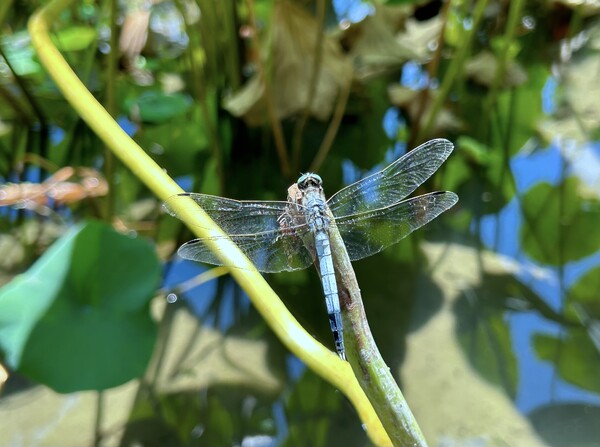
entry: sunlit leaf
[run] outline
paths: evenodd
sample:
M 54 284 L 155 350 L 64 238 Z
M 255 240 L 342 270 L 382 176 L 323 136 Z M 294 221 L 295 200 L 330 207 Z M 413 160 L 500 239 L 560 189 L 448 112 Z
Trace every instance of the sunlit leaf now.
M 565 64 L 563 73 L 557 77 L 548 78 L 549 81 L 556 83 L 556 88 L 552 97 L 546 92 L 547 97 L 551 98 L 550 104 L 557 110 L 538 124 L 538 130 L 547 141 L 558 139 L 562 141 L 576 140 L 584 143 L 592 140 L 598 140 L 598 130 L 600 126 L 600 101 L 595 100 L 600 96 L 600 83 L 596 82 L 596 76 L 598 64 L 597 57 L 590 57 L 572 58 L 569 64 Z M 567 109 L 568 113 L 560 112 Z M 600 35 L 596 30 L 595 35 Z M 600 47 L 596 42 L 595 47 Z
M 465 63 L 465 71 L 468 76 L 476 82 L 487 87 L 493 86 L 497 75 L 499 62 L 497 56 L 487 51 L 482 51 L 470 60 Z M 510 60 L 504 70 L 500 86 L 505 87 L 514 87 L 522 84 L 527 81 L 527 75 L 525 71 L 517 62 Z
M 522 49 L 522 45 L 520 44 L 519 40 L 508 40 L 504 34 L 499 36 L 494 36 L 491 40 L 490 45 L 495 54 L 498 56 L 505 53 L 509 61 L 514 61 L 515 59 Z M 508 45 L 508 48 L 505 47 Z
M 411 42 L 407 42 L 402 38 L 398 38 L 397 34 L 402 30 L 408 15 L 408 10 L 402 6 L 391 6 L 374 3 L 375 12 L 360 22 L 352 25 L 346 32 L 344 38 L 344 46 L 349 49 L 349 55 L 352 59 L 356 77 L 363 80 L 377 74 L 380 74 L 391 68 L 399 68 L 402 63 L 411 59 L 418 59 L 419 56 L 413 47 L 416 38 L 427 39 L 427 32 L 418 35 L 419 26 L 413 23 L 411 30 Z M 404 37 L 408 37 L 408 33 L 404 33 Z
M 539 334 L 533 336 L 533 345 L 537 356 L 541 359 L 553 363 L 560 376 L 566 381 L 582 388 L 600 394 L 600 355 L 585 331 L 581 327 L 570 331 L 561 339 L 549 335 Z
M 396 40 L 402 44 L 404 48 L 404 56 L 407 57 L 407 48 L 415 56 L 410 59 L 425 63 L 430 59 L 433 52 L 433 48 L 432 43 L 438 39 L 444 23 L 441 17 L 438 15 L 430 19 L 422 21 L 411 17 L 406 20 L 405 30 L 396 36 Z
M 586 16 L 593 15 L 597 14 L 600 10 L 600 6 L 597 1 L 593 0 L 556 0 L 556 3 L 561 5 L 567 8 L 571 11 L 577 10 L 577 13 Z
M 414 122 L 420 122 L 423 127 L 435 100 L 440 91 L 427 89 L 426 91 L 410 89 L 399 84 L 393 84 L 388 89 L 388 95 L 391 103 L 396 106 L 401 107 L 406 111 L 406 115 Z M 462 121 L 447 107 L 442 107 L 442 109 L 437 113 L 433 127 L 431 130 L 431 135 L 438 135 L 448 131 L 458 131 L 462 126 Z
M 21 76 L 27 76 L 40 73 L 41 69 L 36 57 L 35 52 L 30 42 L 28 32 L 22 31 L 13 34 L 0 37 L 0 44 L 6 57 L 9 61 L 16 75 Z
M 506 149 L 510 155 L 520 151 L 531 138 L 539 121 L 543 118 L 542 107 L 542 101 L 540 101 L 540 94 L 547 80 L 550 73 L 547 67 L 540 65 L 532 64 L 526 68 L 527 82 L 523 83 L 512 89 L 503 90 L 497 97 L 497 118 L 491 122 L 498 124 L 502 122 L 504 126 L 510 126 L 508 135 L 503 127 L 494 132 L 496 137 L 493 141 L 493 146 Z M 492 119 L 490 116 L 484 119 Z
M 79 51 L 85 49 L 97 39 L 97 32 L 93 27 L 79 26 L 73 26 L 60 30 L 51 36 L 54 43 L 60 51 Z
M 561 185 L 553 186 L 548 183 L 540 183 L 533 187 L 523 196 L 521 205 L 525 218 L 520 230 L 521 245 L 527 254 L 538 262 L 554 265 L 560 265 L 570 261 L 577 260 L 594 253 L 600 248 L 600 233 L 597 226 L 600 221 L 600 202 L 592 198 L 584 198 L 579 192 L 581 185 L 579 180 L 575 177 L 568 177 Z
M 458 47 L 465 42 L 467 34 L 469 31 L 466 25 L 468 21 L 460 7 L 459 7 L 454 4 L 449 9 L 444 32 L 444 40 L 447 45 L 454 47 Z
M 600 267 L 592 268 L 576 282 L 571 288 L 568 295 L 569 299 L 569 308 L 575 303 L 577 303 L 584 306 L 588 315 L 596 319 L 600 319 Z
M 461 152 L 467 157 L 479 165 L 486 166 L 491 162 L 490 155 L 492 151 L 488 146 L 471 137 L 465 135 L 459 137 L 456 141 L 456 146 L 460 148 Z
M 148 302 L 154 292 L 160 276 L 160 266 L 151 245 L 140 239 L 135 239 L 119 234 L 101 222 L 91 222 L 74 228 L 57 241 L 28 271 L 0 289 L 0 346 L 9 365 L 23 374 L 60 392 L 68 392 L 90 389 L 100 390 L 119 385 L 143 373 L 152 351 L 156 333 L 155 325 L 149 315 Z

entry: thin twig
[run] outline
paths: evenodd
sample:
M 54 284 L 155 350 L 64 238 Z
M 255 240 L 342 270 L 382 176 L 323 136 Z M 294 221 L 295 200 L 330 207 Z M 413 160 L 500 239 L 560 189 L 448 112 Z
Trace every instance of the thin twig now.
M 226 267 L 220 266 L 205 271 L 200 274 L 195 276 L 190 279 L 183 282 L 175 287 L 171 289 L 163 288 L 158 291 L 157 294 L 164 294 L 173 293 L 177 295 L 182 294 L 211 280 L 227 274 L 229 271 Z
M 111 0 L 108 4 L 110 11 L 110 21 L 111 25 L 110 44 L 111 51 L 107 54 L 107 73 L 105 106 L 107 110 L 113 117 L 117 117 L 116 102 L 116 79 L 118 50 L 118 9 L 116 0 Z M 105 200 L 103 212 L 105 221 L 111 221 L 114 213 L 115 196 L 117 191 L 115 179 L 115 168 L 116 162 L 114 154 L 106 144 L 105 149 L 104 175 L 109 186 L 107 196 Z
M 94 439 L 93 443 L 94 447 L 100 446 L 102 442 L 102 424 L 104 409 L 104 392 L 99 390 L 96 394 L 96 412 L 94 424 Z
M 470 47 L 474 37 L 479 27 L 484 12 L 489 0 L 478 0 L 473 15 L 472 27 L 467 34 L 462 45 L 458 50 L 449 67 L 443 79 L 441 86 L 428 115 L 425 121 L 426 124 L 421 129 L 415 141 L 420 141 L 430 133 L 435 123 L 437 116 L 450 92 L 451 89 L 464 66 L 464 60 Z
M 341 88 L 335 110 L 331 121 L 320 147 L 310 167 L 310 171 L 314 172 L 318 171 L 330 150 L 344 115 L 352 84 L 352 76 L 348 76 L 348 80 Z
M 16 83 L 19 87 L 30 106 L 40 125 L 39 135 L 40 133 L 40 155 L 47 158 L 47 150 L 48 133 L 49 133 L 45 115 L 36 98 L 29 90 L 29 88 L 23 78 L 16 73 L 10 59 L 6 55 L 1 46 L 0 47 L 0 55 L 4 60 L 4 61 L 13 75 Z

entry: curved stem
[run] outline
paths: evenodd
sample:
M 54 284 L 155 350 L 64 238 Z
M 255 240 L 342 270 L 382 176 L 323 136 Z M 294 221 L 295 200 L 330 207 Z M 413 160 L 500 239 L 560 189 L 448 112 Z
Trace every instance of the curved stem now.
M 330 150 L 340 125 L 345 111 L 350 92 L 352 81 L 352 76 L 349 76 L 346 84 L 341 88 L 335 110 L 331 121 L 324 138 L 310 167 L 310 171 L 314 172 L 318 171 Z

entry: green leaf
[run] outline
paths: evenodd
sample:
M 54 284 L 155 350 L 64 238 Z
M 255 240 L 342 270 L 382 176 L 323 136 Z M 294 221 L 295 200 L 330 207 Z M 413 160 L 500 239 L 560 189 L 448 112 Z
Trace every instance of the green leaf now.
M 54 43 L 60 52 L 76 51 L 80 51 L 85 49 L 97 39 L 97 33 L 94 28 L 85 26 L 74 26 L 64 29 L 63 29 L 51 36 Z
M 532 65 L 527 68 L 527 82 L 515 88 L 502 90 L 497 99 L 497 109 L 498 117 L 491 122 L 498 127 L 493 132 L 494 137 L 492 147 L 506 148 L 508 153 L 512 155 L 518 153 L 531 138 L 532 134 L 536 131 L 538 122 L 545 117 L 542 112 L 542 102 L 540 98 L 540 94 L 550 74 L 549 68 L 542 65 Z
M 41 73 L 41 67 L 37 61 L 35 52 L 31 44 L 29 36 L 26 31 L 21 31 L 10 35 L 5 35 L 0 38 L 0 43 L 4 53 L 16 75 L 21 76 L 28 76 Z
M 302 445 L 318 447 L 332 445 L 328 438 L 332 431 L 336 415 L 340 410 L 340 395 L 331 387 L 324 385 L 321 379 L 308 369 L 295 384 L 289 398 L 286 406 L 295 417 L 289 420 L 289 432 L 288 439 L 282 444 L 285 446 Z M 350 445 L 352 442 L 344 442 L 339 438 L 335 445 Z
M 592 268 L 576 282 L 571 288 L 568 295 L 568 305 L 566 310 L 570 313 L 572 309 L 573 304 L 577 303 L 584 306 L 587 312 L 593 318 L 600 319 L 600 267 Z
M 600 221 L 600 202 L 592 197 L 586 198 L 580 193 L 581 187 L 580 181 L 575 177 L 565 179 L 562 185 L 553 186 L 548 183 L 540 183 L 533 187 L 523 196 L 522 207 L 525 218 L 520 231 L 521 245 L 527 254 L 537 261 L 546 264 L 559 265 L 588 256 L 596 252 L 600 246 L 600 233 L 597 226 Z
M 567 336 L 561 339 L 542 334 L 536 334 L 533 339 L 533 344 L 535 351 L 539 358 L 553 363 L 561 377 L 568 382 L 587 390 L 600 393 L 600 382 L 598 372 L 600 368 L 600 357 L 596 348 L 584 330 L 577 328 L 568 332 Z
M 176 93 L 168 94 L 158 91 L 148 91 L 143 93 L 135 99 L 130 99 L 125 101 L 124 107 L 129 113 L 138 117 L 141 121 L 149 123 L 162 123 L 187 112 L 192 104 L 192 99 L 187 95 Z
M 554 403 L 538 407 L 532 412 L 528 416 L 537 434 L 545 441 L 545 445 L 550 446 L 591 447 L 596 447 L 600 438 L 600 407 L 586 401 L 559 403 L 555 399 Z
M 149 314 L 149 302 L 160 278 L 160 265 L 151 245 L 139 238 L 135 239 L 120 234 L 101 222 L 90 222 L 75 227 L 58 240 L 28 271 L 0 289 L 0 346 L 9 365 L 31 379 L 44 384 L 59 392 L 71 392 L 90 389 L 101 390 L 120 385 L 143 373 L 151 355 L 156 335 L 156 327 Z
M 490 155 L 492 151 L 488 146 L 473 138 L 468 136 L 460 136 L 456 141 L 456 146 L 460 148 L 461 152 L 468 158 L 478 165 L 483 166 L 489 165 L 491 160 Z
M 136 141 L 143 147 L 147 148 L 153 159 L 168 171 L 171 176 L 175 177 L 201 171 L 206 158 L 211 155 L 208 151 L 210 143 L 208 137 L 207 130 L 202 121 L 195 120 L 175 120 L 169 123 L 153 126 L 145 126 L 141 134 L 136 137 Z
M 468 31 L 464 25 L 466 17 L 459 8 L 449 8 L 448 15 L 444 31 L 445 43 L 452 47 L 459 47 L 465 41 Z

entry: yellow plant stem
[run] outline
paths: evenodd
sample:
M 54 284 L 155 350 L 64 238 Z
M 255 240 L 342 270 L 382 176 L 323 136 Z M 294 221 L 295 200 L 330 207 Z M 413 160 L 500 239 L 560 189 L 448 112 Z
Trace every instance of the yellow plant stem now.
M 365 426 L 372 441 L 377 445 L 392 445 L 364 392 L 360 387 L 349 365 L 323 346 L 305 331 L 260 274 L 233 243 L 223 240 L 212 245 L 226 260 L 241 264 L 243 268 L 231 270 L 231 274 L 248 295 L 258 311 L 284 344 L 310 368 L 345 394 L 353 404 Z M 41 62 L 66 98 L 88 125 L 136 176 L 160 199 L 164 200 L 183 191 L 118 125 L 109 114 L 79 80 L 50 39 L 48 27 L 73 0 L 53 0 L 34 14 L 29 21 L 29 32 Z M 177 201 L 170 205 L 197 236 L 204 237 L 223 234 L 218 226 L 197 206 L 191 201 Z

